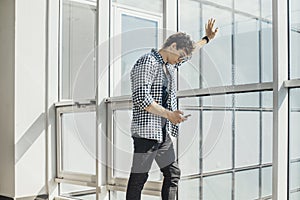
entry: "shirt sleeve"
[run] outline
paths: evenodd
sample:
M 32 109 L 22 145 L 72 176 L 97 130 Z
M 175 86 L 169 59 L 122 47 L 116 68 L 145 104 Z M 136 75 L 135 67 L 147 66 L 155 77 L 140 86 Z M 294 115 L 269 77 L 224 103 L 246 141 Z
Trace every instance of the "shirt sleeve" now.
M 150 58 L 146 58 L 139 60 L 134 66 L 130 74 L 131 78 L 131 82 L 132 94 L 133 104 L 137 105 L 141 110 L 143 110 L 151 104 L 154 100 L 150 93 L 151 91 L 151 87 L 153 83 L 156 76 L 157 70 L 156 63 Z

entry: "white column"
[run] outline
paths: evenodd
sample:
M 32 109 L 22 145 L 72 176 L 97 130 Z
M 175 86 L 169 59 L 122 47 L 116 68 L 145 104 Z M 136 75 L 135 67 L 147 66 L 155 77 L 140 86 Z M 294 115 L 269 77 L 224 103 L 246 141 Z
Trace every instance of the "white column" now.
M 96 147 L 97 155 L 97 181 L 98 185 L 101 189 L 101 194 L 97 195 L 97 199 L 108 199 L 108 192 L 105 191 L 106 187 L 100 187 L 107 184 L 107 165 L 106 167 L 107 162 L 106 158 L 107 152 L 107 145 L 108 141 L 106 135 L 107 130 L 106 121 L 106 104 L 103 100 L 109 96 L 109 82 L 112 77 L 110 79 L 109 68 L 109 54 L 110 50 L 109 46 L 110 34 L 112 34 L 110 29 L 111 9 L 110 1 L 97 0 L 97 9 L 98 13 L 96 23 L 97 21 L 97 45 L 96 43 L 97 52 L 97 89 L 96 97 L 97 101 L 97 109 L 96 114 L 97 120 L 97 149 Z
M 274 83 L 273 102 L 274 109 L 273 114 L 273 188 L 273 192 L 272 200 L 286 200 L 288 196 L 288 126 L 288 90 L 284 86 L 284 80 L 288 80 L 288 5 L 287 7 L 288 1 L 277 0 L 273 0 L 273 70 L 273 79 Z

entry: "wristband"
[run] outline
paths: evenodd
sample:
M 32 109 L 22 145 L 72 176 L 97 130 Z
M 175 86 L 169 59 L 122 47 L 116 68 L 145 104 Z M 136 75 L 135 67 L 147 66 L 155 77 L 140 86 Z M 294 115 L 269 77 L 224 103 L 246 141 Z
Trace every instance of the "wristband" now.
M 209 43 L 209 38 L 206 36 L 205 35 L 202 39 L 206 40 L 206 43 Z

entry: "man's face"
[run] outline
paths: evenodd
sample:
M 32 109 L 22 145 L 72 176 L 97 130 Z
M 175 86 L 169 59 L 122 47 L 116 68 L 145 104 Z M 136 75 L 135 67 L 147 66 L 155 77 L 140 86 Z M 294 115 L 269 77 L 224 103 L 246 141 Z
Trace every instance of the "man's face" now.
M 178 49 L 176 48 L 176 44 L 176 43 L 173 43 L 171 46 L 170 45 L 169 52 L 170 50 L 169 55 L 168 62 L 173 65 L 179 63 L 180 63 L 188 58 L 188 56 L 184 49 Z M 172 45 L 174 44 L 175 44 L 175 45 Z

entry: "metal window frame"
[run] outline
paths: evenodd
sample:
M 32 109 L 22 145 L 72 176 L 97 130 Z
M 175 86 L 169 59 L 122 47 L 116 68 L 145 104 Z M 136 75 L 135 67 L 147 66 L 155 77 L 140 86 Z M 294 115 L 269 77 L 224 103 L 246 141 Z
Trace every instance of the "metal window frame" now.
M 62 168 L 62 158 L 63 160 L 62 153 L 62 121 L 61 117 L 63 114 L 70 113 L 95 112 L 96 108 L 94 100 L 90 100 L 92 101 L 72 102 L 74 101 L 64 102 L 60 102 L 55 104 L 56 128 L 57 151 L 57 177 L 55 180 L 60 183 L 63 182 L 69 181 L 69 183 L 73 183 L 76 184 L 96 187 L 97 174 L 90 174 L 80 173 L 65 171 Z M 98 145 L 96 141 L 96 149 Z M 97 162 L 95 159 L 95 164 L 96 166 Z

